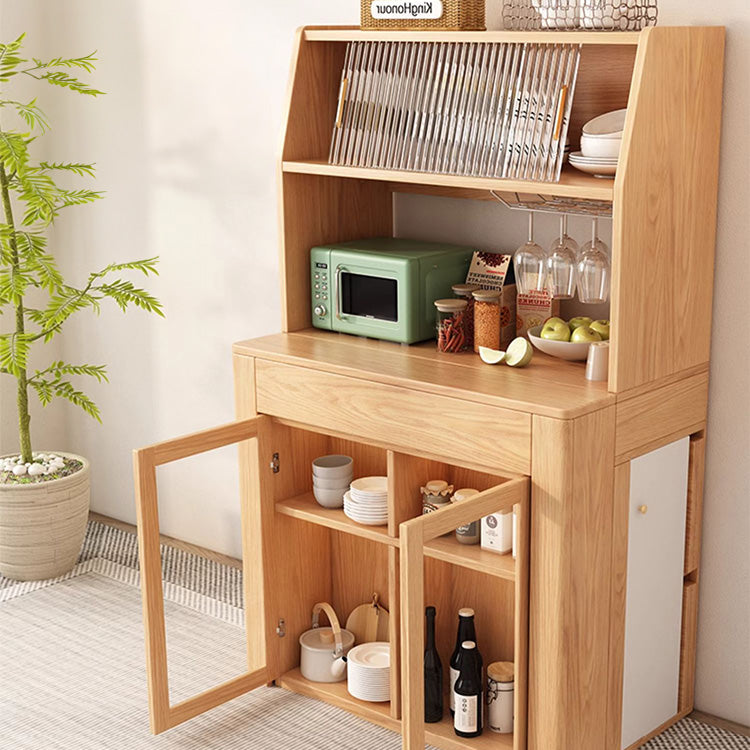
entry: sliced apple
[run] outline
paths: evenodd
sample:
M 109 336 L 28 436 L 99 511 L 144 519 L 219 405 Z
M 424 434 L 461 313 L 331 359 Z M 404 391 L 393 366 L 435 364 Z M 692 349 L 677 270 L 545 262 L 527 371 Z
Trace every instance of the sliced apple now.
M 523 367 L 530 363 L 533 356 L 533 348 L 531 344 L 526 338 L 518 337 L 511 342 L 506 351 L 505 356 L 505 363 L 511 367 Z
M 506 356 L 506 352 L 495 350 L 488 347 L 479 346 L 479 354 L 482 361 L 487 364 L 491 365 L 495 365 L 503 362 Z

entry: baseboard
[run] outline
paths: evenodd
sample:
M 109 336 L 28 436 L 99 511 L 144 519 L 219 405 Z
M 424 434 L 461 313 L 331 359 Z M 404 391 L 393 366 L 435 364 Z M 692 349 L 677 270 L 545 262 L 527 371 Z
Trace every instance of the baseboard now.
M 172 538 L 164 535 L 160 535 L 160 540 L 162 543 L 205 558 L 215 562 L 237 568 L 242 568 L 242 561 L 232 557 L 206 549 L 197 545 Z M 92 511 L 89 514 L 89 520 L 111 526 L 126 532 L 137 534 L 137 527 L 126 522 L 110 518 Z
M 750 727 L 702 712 L 697 710 L 689 714 L 689 718 L 693 719 L 702 723 L 717 727 L 741 736 L 750 737 Z

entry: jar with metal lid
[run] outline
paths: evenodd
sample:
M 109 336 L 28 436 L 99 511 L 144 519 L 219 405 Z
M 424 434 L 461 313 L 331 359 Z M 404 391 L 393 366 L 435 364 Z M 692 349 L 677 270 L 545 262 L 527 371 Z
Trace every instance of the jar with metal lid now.
M 480 540 L 480 521 L 473 521 L 465 525 L 456 528 L 455 532 L 456 538 L 459 543 L 469 545 L 478 544 Z M 452 498 L 452 503 L 457 503 L 479 494 L 477 489 L 463 488 L 455 491 Z
M 487 709 L 487 724 L 492 732 L 505 734 L 512 733 L 514 729 L 514 664 L 510 662 L 494 662 L 487 666 L 487 698 L 488 702 Z
M 430 480 L 421 488 L 422 498 L 423 514 L 430 513 L 445 507 L 449 507 L 451 502 L 450 496 L 453 491 L 454 487 L 443 480 Z
M 473 292 L 480 289 L 479 285 L 473 284 L 456 284 L 452 286 L 452 290 L 457 299 L 462 299 L 466 300 L 467 304 L 465 319 L 466 323 L 467 349 L 473 348 L 474 336 L 474 301 Z
M 467 304 L 466 300 L 456 299 L 441 299 L 434 302 L 437 312 L 436 326 L 437 332 L 437 351 L 442 352 L 449 352 L 453 353 L 466 350 L 468 346 L 466 327 L 466 318 Z
M 491 349 L 498 350 L 500 346 L 500 307 L 501 293 L 496 290 L 475 290 L 473 296 L 475 301 L 474 312 L 474 351 L 478 352 L 480 347 L 487 347 Z

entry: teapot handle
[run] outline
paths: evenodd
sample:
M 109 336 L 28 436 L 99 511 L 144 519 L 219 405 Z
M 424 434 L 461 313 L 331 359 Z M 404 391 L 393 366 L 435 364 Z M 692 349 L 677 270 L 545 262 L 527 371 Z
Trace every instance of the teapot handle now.
M 324 611 L 330 623 L 334 637 L 335 645 L 335 656 L 340 656 L 343 652 L 343 643 L 339 621 L 331 605 L 326 602 L 319 602 L 313 607 L 312 614 L 312 629 L 319 628 L 319 616 L 321 611 Z

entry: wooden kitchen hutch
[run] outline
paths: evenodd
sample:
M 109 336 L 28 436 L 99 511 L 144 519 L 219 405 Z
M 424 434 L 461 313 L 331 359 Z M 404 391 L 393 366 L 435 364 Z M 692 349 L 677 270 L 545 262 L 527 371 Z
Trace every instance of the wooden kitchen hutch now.
M 370 32 L 340 27 L 300 29 L 294 53 L 280 175 L 283 333 L 233 345 L 237 422 L 136 451 L 135 468 L 152 731 L 160 732 L 269 681 L 330 703 L 403 734 L 404 747 L 413 750 L 427 743 L 450 750 L 616 750 L 637 745 L 692 710 L 723 68 L 724 31 L 720 28 L 655 28 L 636 33 Z M 393 195 L 402 191 L 492 201 L 490 190 L 612 202 L 613 220 L 610 374 L 608 384 L 585 381 L 583 365 L 536 354 L 525 370 L 485 366 L 474 354 L 437 354 L 433 343 L 408 347 L 311 329 L 309 249 L 322 243 L 393 234 Z M 629 107 L 617 179 L 604 181 L 566 168 L 558 184 L 329 166 L 327 157 L 346 43 L 364 39 L 554 43 L 581 43 L 583 52 L 569 131 L 575 145 L 583 122 L 605 111 Z M 248 673 L 194 698 L 170 707 L 167 680 L 155 466 L 236 442 L 239 446 L 246 610 Z M 424 603 L 438 606 L 438 646 L 445 665 L 452 648 L 458 607 L 473 606 L 485 664 L 497 660 L 516 662 L 515 733 L 464 739 L 454 736 L 449 716 L 440 724 L 423 724 L 422 663 Z M 309 627 L 311 607 L 329 600 L 342 618 L 375 590 L 391 612 L 392 698 L 389 704 L 364 703 L 349 696 L 345 684 L 310 683 L 300 675 L 298 635 Z M 310 461 L 332 451 L 354 456 L 356 475 L 388 475 L 390 518 L 388 527 L 359 526 L 338 510 L 323 510 L 311 495 Z M 519 514 L 518 559 L 459 544 L 444 533 L 467 521 L 513 505 Z M 660 451 L 683 440 L 686 447 L 682 518 L 661 511 Z M 435 477 L 483 490 L 476 498 L 430 516 L 421 516 L 419 485 Z M 659 646 L 659 624 L 676 615 L 662 612 L 662 600 L 676 597 L 678 618 L 674 665 L 661 665 L 650 650 Z M 649 455 L 657 476 L 649 503 L 635 496 L 630 473 Z M 675 544 L 680 544 L 677 575 L 659 576 Z M 626 709 L 630 699 L 663 706 L 661 715 Z

